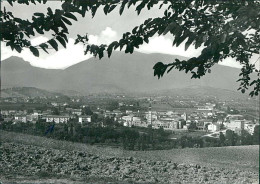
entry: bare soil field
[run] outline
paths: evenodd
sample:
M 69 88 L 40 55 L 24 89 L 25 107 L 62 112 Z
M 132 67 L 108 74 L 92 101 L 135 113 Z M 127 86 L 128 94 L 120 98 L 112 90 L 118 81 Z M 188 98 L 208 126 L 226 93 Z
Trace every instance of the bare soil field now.
M 98 183 L 198 183 L 231 183 L 258 183 L 259 157 L 259 150 L 258 146 L 245 146 L 233 147 L 211 148 L 200 148 L 180 149 L 153 151 L 127 151 L 119 149 L 106 147 L 100 147 L 63 141 L 54 140 L 46 138 L 15 133 L 0 131 L 0 140 L 2 144 L 0 148 L 1 152 L 0 163 L 0 183 Z

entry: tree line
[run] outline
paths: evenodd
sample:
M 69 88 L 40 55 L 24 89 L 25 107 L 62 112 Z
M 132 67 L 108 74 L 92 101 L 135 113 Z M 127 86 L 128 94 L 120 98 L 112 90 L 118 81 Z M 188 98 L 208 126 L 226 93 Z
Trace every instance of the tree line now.
M 118 147 L 127 150 L 158 150 L 178 148 L 191 148 L 195 147 L 197 148 L 210 147 L 233 146 L 259 144 L 259 126 L 256 126 L 253 134 L 252 135 L 242 129 L 241 135 L 238 134 L 228 129 L 225 135 L 221 132 L 219 138 L 183 136 L 177 139 L 169 139 L 169 135 L 173 132 L 166 131 L 161 128 L 159 129 L 152 129 L 152 127 L 145 128 L 141 127 L 124 127 L 118 124 L 111 124 L 113 125 L 104 127 L 100 126 L 89 126 L 71 122 L 67 124 L 58 124 L 42 122 L 30 123 L 21 123 L 21 122 L 14 124 L 11 122 L 4 122 L 0 124 L 0 129 L 7 131 L 10 131 L 39 136 L 42 136 L 55 139 L 90 144 Z

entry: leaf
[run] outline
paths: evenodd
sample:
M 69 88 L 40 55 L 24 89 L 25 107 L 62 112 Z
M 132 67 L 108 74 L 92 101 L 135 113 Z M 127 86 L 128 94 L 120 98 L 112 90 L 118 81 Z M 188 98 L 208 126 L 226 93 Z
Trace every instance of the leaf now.
M 25 35 L 29 38 L 30 38 L 30 35 L 26 32 L 24 32 Z
M 96 12 L 98 7 L 97 6 L 93 6 L 91 10 L 92 18 L 95 16 Z
M 159 62 L 155 64 L 153 68 L 154 70 L 154 76 L 158 76 L 158 79 L 163 76 L 167 68 L 168 67 L 161 62 Z
M 109 46 L 107 49 L 108 56 L 110 59 L 110 57 L 112 53 L 113 47 L 114 46 L 110 45 Z
M 10 5 L 13 6 L 12 1 L 13 0 L 7 0 Z
M 10 42 L 10 46 L 13 51 L 15 47 L 15 46 L 13 42 Z
M 14 47 L 17 52 L 20 53 L 21 53 L 22 49 L 20 46 L 16 45 Z
M 174 29 L 177 25 L 175 22 L 171 22 L 165 29 L 163 33 L 163 35 L 165 35 L 170 31 Z
M 195 49 L 199 48 L 201 45 L 202 44 L 202 40 L 200 39 L 198 39 L 195 44 Z
M 106 4 L 103 10 L 104 10 L 105 15 L 107 15 L 108 11 L 110 7 L 108 4 Z
M 99 59 L 100 59 L 104 56 L 103 49 L 101 49 L 98 51 Z
M 62 17 L 62 19 L 66 24 L 71 25 L 73 24 L 69 21 L 69 20 L 64 17 Z
M 251 86 L 255 84 L 256 83 L 258 82 L 255 80 L 251 82 L 250 85 Z
M 38 49 L 32 46 L 29 47 L 29 48 L 31 52 L 32 52 L 34 56 L 39 57 L 39 53 Z
M 139 4 L 136 8 L 137 14 L 139 15 L 142 10 L 145 6 L 145 2 L 143 2 Z
M 47 9 L 49 15 L 53 15 L 53 12 L 51 8 L 49 6 Z
M 129 0 L 123 0 L 122 4 L 121 4 L 119 12 L 121 16 L 123 12 L 126 4 L 128 1 Z
M 62 33 L 59 35 L 63 37 L 64 40 L 65 38 L 65 40 L 68 44 L 68 39 L 66 34 Z
M 181 26 L 177 25 L 179 26 L 176 26 L 174 30 L 171 31 L 172 34 L 175 35 L 176 38 L 179 38 L 182 34 L 183 30 Z
M 41 28 L 37 27 L 35 27 L 35 30 L 40 34 L 44 34 L 43 30 Z
M 47 54 L 49 52 L 45 49 L 48 48 L 48 45 L 44 43 L 43 43 L 39 45 Z
M 36 16 L 43 17 L 44 17 L 44 14 L 42 13 L 37 13 L 39 12 L 33 14 Z
M 151 30 L 148 34 L 149 37 L 153 37 L 154 35 L 157 31 L 154 29 L 155 30 Z
M 65 24 L 61 19 L 59 22 L 59 23 L 61 27 L 62 27 L 64 31 L 69 29 L 67 27 Z
M 174 67 L 174 65 L 173 65 L 169 68 L 171 69 L 168 69 L 167 73 L 169 73 Z
M 137 26 L 132 30 L 132 34 L 136 34 L 137 32 L 138 26 Z
M 144 40 L 148 45 L 149 41 L 148 36 L 144 36 Z
M 64 39 L 60 36 L 57 36 L 56 39 L 62 44 L 65 49 L 66 47 L 66 43 Z
M 194 41 L 195 37 L 194 35 L 191 35 L 185 44 L 185 51 L 187 51 L 187 50 L 192 43 Z
M 187 40 L 185 39 L 190 37 L 188 36 L 193 36 L 193 34 L 189 32 L 190 31 L 186 29 L 186 31 L 185 29 L 183 34 L 178 41 L 179 42 L 175 45 L 179 46 L 184 40 Z
M 115 50 L 119 45 L 120 44 L 116 41 L 113 42 L 109 45 L 107 49 L 108 55 L 108 57 L 110 57 L 112 53 L 114 47 Z
M 130 0 L 132 1 L 128 1 L 128 7 L 129 9 L 131 5 L 136 3 L 137 0 Z
M 148 20 L 147 18 L 144 22 L 144 25 L 146 25 L 152 21 L 154 19 L 150 18 Z
M 29 1 L 28 0 L 24 0 L 23 4 L 24 3 L 27 5 L 29 5 Z M 19 1 L 18 0 L 18 2 L 19 2 Z
M 64 16 L 66 17 L 74 20 L 77 21 L 76 15 L 75 17 L 72 13 L 65 13 Z
M 160 3 L 159 9 L 161 9 L 164 4 L 163 2 L 161 5 Z
M 87 12 L 87 7 L 86 6 L 82 6 L 81 14 L 83 18 L 84 16 L 85 18 L 86 10 Z
M 180 37 L 178 37 L 180 38 L 176 40 L 176 46 L 178 47 L 186 38 L 186 36 L 184 35 Z
M 15 18 L 12 20 L 21 24 L 23 24 L 24 23 L 22 19 L 18 18 Z
M 108 13 L 112 12 L 116 6 L 117 5 L 112 5 L 111 7 L 110 5 L 110 9 L 109 7 Z
M 130 47 L 132 46 L 128 43 L 126 47 L 125 53 L 129 53 L 130 51 Z
M 58 46 L 57 42 L 53 39 L 52 39 L 47 42 L 50 44 L 57 52 L 58 50 Z

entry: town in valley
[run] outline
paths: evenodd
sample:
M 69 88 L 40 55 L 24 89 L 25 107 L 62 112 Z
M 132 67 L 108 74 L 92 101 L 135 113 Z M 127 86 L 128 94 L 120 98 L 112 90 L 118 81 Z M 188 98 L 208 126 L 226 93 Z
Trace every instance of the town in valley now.
M 43 125 L 42 132 L 37 132 L 41 135 L 52 134 L 52 131 L 58 131 L 60 125 L 68 127 L 77 126 L 77 129 L 89 128 L 89 131 L 99 128 L 104 129 L 111 128 L 115 130 L 127 129 L 136 131 L 140 137 L 150 129 L 166 132 L 164 138 L 170 141 L 178 140 L 185 136 L 203 140 L 219 140 L 221 136 L 225 137 L 227 131 L 233 132 L 238 137 L 247 135 L 252 137 L 256 128 L 259 124 L 259 119 L 257 105 L 257 99 L 252 98 L 236 99 L 219 99 L 213 96 L 187 96 L 177 95 L 143 94 L 91 94 L 84 96 L 67 96 L 60 93 L 49 93 L 53 95 L 39 96 L 11 96 L 1 99 L 1 129 L 6 130 L 15 131 L 14 127 L 20 125 L 25 126 L 29 124 L 31 128 L 35 126 L 39 123 Z M 243 139 L 236 138 L 235 142 L 230 145 L 238 145 L 243 144 Z M 89 137 L 83 133 L 82 137 L 74 140 L 81 142 L 85 136 Z M 14 88 L 13 91 L 22 90 L 27 88 Z M 253 144 L 252 140 L 247 140 L 245 144 Z M 194 142 L 194 144 L 188 147 L 198 146 L 198 142 Z M 28 132 L 33 133 L 28 130 L 20 130 L 24 133 Z M 51 132 L 47 130 L 56 125 Z M 94 141 L 94 143 L 101 143 L 102 141 Z M 211 146 L 218 146 L 215 143 Z M 34 90 L 43 91 L 36 88 Z M 131 149 L 136 149 L 134 145 Z M 62 137 L 57 138 L 62 140 Z

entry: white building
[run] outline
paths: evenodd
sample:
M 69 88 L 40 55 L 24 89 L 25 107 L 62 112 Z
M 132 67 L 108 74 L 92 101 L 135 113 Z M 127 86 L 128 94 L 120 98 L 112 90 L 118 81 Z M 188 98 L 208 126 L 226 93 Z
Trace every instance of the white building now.
M 128 122 L 132 121 L 132 118 L 134 117 L 130 116 L 124 116 L 123 115 L 122 120 Z
M 35 113 L 26 116 L 27 120 L 27 121 L 31 122 L 35 122 L 34 123 L 40 119 L 42 119 L 43 116 L 41 116 L 43 115 L 36 112 L 33 112 Z
M 81 116 L 80 115 L 79 120 L 78 122 L 82 124 L 83 123 L 90 123 L 91 121 L 91 116 Z
M 188 130 L 188 125 L 183 125 L 183 129 L 185 130 Z
M 133 113 L 133 111 L 131 110 L 126 110 L 126 114 L 128 115 Z
M 82 110 L 80 109 L 72 109 L 72 111 L 71 111 L 73 115 L 81 116 L 82 114 Z
M 163 128 L 164 129 L 168 129 L 172 128 L 171 123 L 169 122 L 165 122 L 157 120 L 153 122 L 152 123 L 152 127 L 156 129 Z
M 127 127 L 135 126 L 142 127 L 146 127 L 149 125 L 145 122 L 140 121 L 142 120 L 134 120 L 136 121 L 126 122 L 125 121 L 124 126 L 129 126 Z
M 25 115 L 15 115 L 14 119 L 16 123 L 17 122 L 21 122 L 26 123 L 27 121 L 27 116 Z
M 220 129 L 220 125 L 218 124 L 214 124 L 212 123 L 208 125 L 208 131 L 213 132 L 219 131 Z
M 244 127 L 245 121 L 243 120 L 232 120 L 229 122 L 225 122 L 224 125 L 225 125 L 227 129 L 229 129 L 233 131 L 240 131 L 244 129 Z
M 125 126 L 131 127 L 132 126 L 132 122 L 133 116 L 124 116 L 121 118 L 123 122 L 124 127 Z
M 134 117 L 133 116 L 132 121 L 136 122 L 140 122 L 141 120 L 141 118 L 139 117 Z
M 163 128 L 165 130 L 174 130 L 182 128 L 183 126 L 181 121 L 167 121 L 157 120 L 152 122 L 152 127 L 156 129 Z
M 50 122 L 61 123 L 67 123 L 69 121 L 70 117 L 69 116 L 57 115 L 47 115 L 46 120 L 46 122 Z

